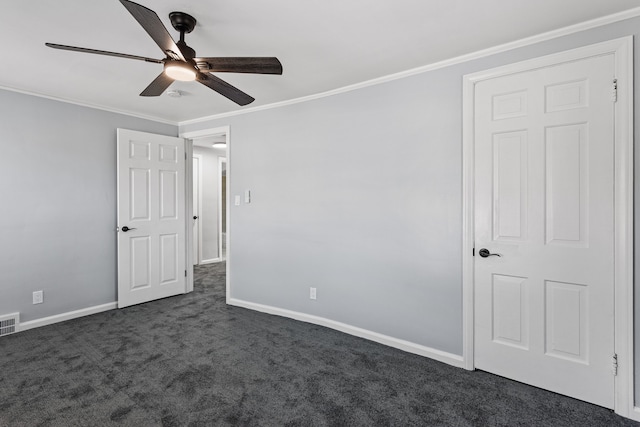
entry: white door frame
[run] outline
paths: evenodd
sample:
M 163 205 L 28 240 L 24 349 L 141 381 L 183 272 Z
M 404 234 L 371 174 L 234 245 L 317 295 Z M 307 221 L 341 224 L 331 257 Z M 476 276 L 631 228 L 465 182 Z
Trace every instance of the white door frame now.
M 193 174 L 193 164 L 192 160 L 193 154 L 193 145 L 192 141 L 186 138 L 179 136 L 184 139 L 185 151 L 185 188 L 186 218 L 191 219 L 193 216 L 193 184 L 192 180 Z M 193 291 L 193 253 L 193 237 L 192 222 L 188 221 L 185 221 L 186 233 L 186 240 L 185 244 L 186 252 L 186 257 L 187 277 L 185 287 L 185 293 L 189 293 Z
M 202 260 L 201 258 L 202 250 L 202 229 L 201 225 L 202 207 L 202 163 L 203 158 L 201 154 L 192 154 L 191 159 L 193 169 L 193 160 L 194 158 L 198 160 L 197 183 L 197 192 L 192 187 L 192 203 L 194 198 L 197 198 L 197 212 L 192 212 L 192 216 L 187 217 L 192 219 L 194 215 L 198 217 L 196 225 L 197 227 L 197 237 L 198 241 L 197 243 L 198 253 L 191 254 L 195 260 L 195 265 L 199 265 Z
M 467 75 L 463 77 L 463 242 L 462 246 L 463 288 L 463 352 L 464 368 L 474 370 L 474 258 L 472 254 L 474 247 L 474 102 L 475 85 L 484 80 L 532 70 L 600 55 L 613 54 L 615 58 L 615 70 L 618 87 L 615 109 L 615 139 L 614 143 L 615 161 L 614 217 L 615 221 L 614 239 L 615 339 L 615 351 L 618 356 L 618 374 L 615 378 L 615 413 L 640 421 L 640 409 L 634 406 L 633 269 L 633 56 L 633 37 L 629 36 L 621 38 Z
M 226 260 L 226 252 L 223 258 L 223 244 L 222 221 L 222 202 L 221 191 L 218 191 L 218 254 L 218 258 L 223 261 Z M 222 186 L 222 164 L 225 163 L 225 177 L 227 172 L 226 170 L 227 162 L 227 157 L 218 157 L 218 190 L 220 190 Z M 225 181 L 225 191 L 226 189 L 226 179 Z M 226 230 L 224 235 L 226 240 Z M 225 213 L 225 220 L 226 218 L 226 211 Z M 226 248 L 226 241 L 224 246 Z M 226 223 L 225 225 L 225 231 L 226 229 Z M 228 150 L 229 145 L 227 145 Z M 224 204 L 227 206 L 227 203 Z
M 231 166 L 230 126 L 223 126 L 203 130 L 184 132 L 180 133 L 179 136 L 186 139 L 187 155 L 187 162 L 186 166 L 187 172 L 187 176 L 192 176 L 192 166 L 193 148 L 192 139 L 206 137 L 210 136 L 225 135 L 227 147 L 227 178 L 229 178 Z M 227 179 L 226 194 L 226 215 L 227 225 L 226 229 L 227 243 L 227 250 L 226 259 L 227 263 L 226 276 L 226 302 L 229 303 L 231 292 L 231 274 L 229 266 L 230 262 L 230 206 L 229 202 L 230 198 L 229 179 Z M 192 180 L 189 180 L 186 199 L 188 217 L 192 217 L 193 193 Z M 187 292 L 193 291 L 193 268 L 188 269 L 187 284 Z M 187 233 L 187 248 L 193 246 L 192 237 L 192 233 Z M 187 266 L 192 264 L 191 252 L 189 249 L 187 256 Z

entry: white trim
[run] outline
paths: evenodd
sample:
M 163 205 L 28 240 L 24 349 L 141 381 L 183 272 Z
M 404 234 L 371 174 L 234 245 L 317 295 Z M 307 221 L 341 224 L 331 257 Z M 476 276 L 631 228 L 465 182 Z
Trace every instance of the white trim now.
M 209 128 L 205 129 L 196 131 L 183 132 L 179 134 L 179 137 L 191 139 L 195 139 L 212 136 L 218 136 L 222 135 L 226 133 L 225 129 L 229 129 L 229 126 L 221 126 L 223 127 Z
M 205 262 L 202 258 L 203 249 L 202 248 L 202 226 L 201 228 L 202 220 L 202 181 L 203 158 L 201 154 L 192 154 L 192 168 L 193 166 L 193 160 L 198 159 L 197 194 L 192 187 L 194 193 L 194 197 L 197 197 L 198 205 L 197 212 L 193 212 L 192 219 L 194 215 L 198 217 L 197 222 L 197 236 L 198 240 L 197 245 L 198 254 L 194 254 L 193 260 L 195 265 L 201 264 Z
M 615 107 L 615 154 L 615 229 L 614 267 L 615 285 L 615 350 L 618 355 L 619 365 L 616 380 L 616 413 L 628 417 L 635 415 L 635 388 L 634 329 L 633 325 L 634 313 L 634 295 L 633 288 L 634 266 L 633 240 L 634 232 L 634 131 L 633 44 L 633 37 L 629 36 L 618 48 L 615 53 L 616 61 L 616 77 L 618 81 L 618 95 Z M 635 420 L 640 421 L 639 417 Z
M 462 356 L 421 345 L 375 332 L 336 321 L 317 316 L 275 307 L 232 298 L 226 302 L 230 305 L 245 308 L 261 312 L 289 318 L 330 328 L 351 335 L 366 339 L 411 353 L 430 358 L 457 367 L 463 367 L 463 361 Z
M 222 221 L 222 196 L 221 198 L 222 190 L 222 164 L 225 163 L 225 173 L 226 171 L 227 161 L 227 157 L 218 157 L 218 197 L 218 205 L 217 209 L 218 217 L 218 256 L 219 260 L 224 260 L 226 256 L 223 256 L 223 244 Z M 226 179 L 225 182 L 225 196 L 226 194 Z M 226 232 L 224 235 L 225 241 L 226 239 Z M 225 201 L 225 207 L 227 206 L 226 199 Z M 226 247 L 226 241 L 225 242 L 224 247 Z M 225 219 L 226 217 L 226 211 L 225 213 Z
M 102 312 L 112 310 L 117 308 L 117 301 L 100 305 L 77 310 L 37 319 L 22 323 L 19 326 L 19 331 L 23 331 L 53 324 Z
M 635 8 L 576 24 L 555 30 L 463 55 L 419 67 L 331 90 L 315 94 L 275 103 L 197 118 L 178 122 L 179 127 L 223 118 L 246 114 L 310 101 L 380 84 L 447 67 L 527 46 L 568 35 L 640 16 L 640 7 Z
M 232 148 L 230 130 L 230 126 L 225 126 L 226 132 L 225 130 L 227 149 L 227 164 L 226 168 L 227 172 L 226 187 L 226 235 L 225 233 L 226 241 L 226 252 L 225 256 L 226 264 L 226 273 L 225 294 L 226 302 L 228 305 L 231 298 L 231 289 L 232 271 L 230 262 L 231 256 L 230 257 L 231 239 L 230 240 L 231 233 L 230 225 L 231 225 L 230 207 L 231 193 L 230 189 L 231 171 L 231 152 Z
M 200 265 L 210 264 L 220 262 L 224 260 L 219 257 L 218 257 L 210 259 L 200 261 Z
M 180 122 L 173 121 L 153 116 L 149 116 L 133 112 L 89 103 L 76 100 L 52 96 L 37 92 L 24 90 L 5 86 L 0 86 L 0 90 L 4 90 L 17 93 L 28 95 L 51 100 L 79 106 L 89 108 L 100 110 L 112 113 L 119 114 L 142 119 L 177 126 L 179 126 Z
M 467 75 L 463 77 L 463 252 L 463 356 L 465 369 L 473 369 L 473 336 L 474 332 L 473 287 L 473 258 L 471 254 L 474 236 L 473 224 L 474 206 L 474 191 L 473 182 L 474 160 L 473 153 L 474 139 L 474 87 L 479 81 L 605 54 L 613 54 L 615 58 L 616 74 L 618 81 L 618 101 L 615 105 L 615 232 L 615 269 L 614 273 L 615 301 L 615 351 L 618 355 L 618 375 L 615 380 L 615 412 L 620 415 L 640 420 L 640 414 L 634 406 L 633 301 L 633 71 L 633 36 L 617 39 Z
M 188 220 L 193 218 L 193 190 L 192 186 L 193 178 L 192 159 L 193 155 L 193 142 L 189 139 L 183 138 L 185 147 L 185 204 L 186 217 L 185 226 L 185 249 L 186 255 L 185 268 L 187 272 L 185 287 L 185 293 L 189 293 L 193 291 L 194 287 L 193 260 L 192 247 L 193 249 L 193 230 L 191 226 L 192 222 Z
M 463 356 L 465 369 L 474 370 L 474 299 L 473 288 L 474 266 L 473 262 L 474 238 L 474 148 L 473 144 L 474 128 L 474 84 L 464 76 L 463 81 L 463 101 L 462 110 L 463 114 L 462 179 L 462 189 L 463 193 L 462 206 L 463 217 L 462 228 L 462 277 L 463 291 L 462 295 L 463 315 Z

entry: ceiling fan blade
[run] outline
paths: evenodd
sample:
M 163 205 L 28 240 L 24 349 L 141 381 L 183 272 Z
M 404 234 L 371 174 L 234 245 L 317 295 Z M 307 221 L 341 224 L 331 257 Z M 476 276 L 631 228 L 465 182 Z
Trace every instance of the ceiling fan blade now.
M 156 13 L 152 10 L 128 0 L 119 0 L 131 14 L 151 37 L 161 49 L 166 54 L 173 59 L 185 60 L 184 56 Z
M 159 96 L 172 84 L 174 80 L 163 72 L 150 83 L 140 95 L 141 96 Z
M 148 62 L 157 63 L 164 63 L 160 60 L 134 55 L 99 50 L 79 47 L 71 46 L 49 43 L 45 43 L 46 46 L 57 49 L 73 51 L 95 54 L 118 57 L 140 60 Z
M 221 79 L 213 75 L 204 73 L 198 73 L 198 81 L 204 85 L 205 85 L 239 105 L 244 106 L 254 101 L 254 98 Z
M 282 65 L 278 59 L 274 57 L 213 57 L 209 58 L 193 58 L 199 69 L 204 72 L 226 72 L 245 73 L 268 74 L 282 74 L 283 70 Z

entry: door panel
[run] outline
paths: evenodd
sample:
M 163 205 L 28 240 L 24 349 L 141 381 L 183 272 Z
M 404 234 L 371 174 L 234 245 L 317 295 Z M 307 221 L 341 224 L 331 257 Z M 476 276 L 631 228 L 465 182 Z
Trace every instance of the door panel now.
M 519 241 L 526 238 L 527 228 L 526 202 L 527 196 L 527 131 L 517 131 L 497 134 L 493 136 L 494 171 L 493 182 L 494 203 L 493 222 L 493 239 L 500 241 Z
M 184 142 L 178 138 L 118 129 L 118 307 L 124 307 L 186 292 L 185 291 L 185 181 Z
M 614 55 L 607 55 L 478 82 L 475 89 L 475 239 L 476 255 L 474 259 L 475 367 L 610 408 L 614 406 L 614 382 L 611 365 L 614 348 L 613 205 L 614 173 L 614 105 L 611 99 L 614 70 Z M 486 248 L 499 256 L 479 257 L 479 248 Z
M 546 128 L 546 172 L 545 176 L 546 182 L 546 226 L 545 235 L 547 244 L 564 244 L 588 247 L 587 235 L 588 229 L 588 166 L 587 123 L 582 123 Z

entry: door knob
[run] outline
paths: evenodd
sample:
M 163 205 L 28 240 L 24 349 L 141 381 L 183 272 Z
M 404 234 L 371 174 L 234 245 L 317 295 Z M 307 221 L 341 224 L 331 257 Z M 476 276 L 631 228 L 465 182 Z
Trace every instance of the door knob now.
M 501 255 L 496 253 L 490 253 L 489 249 L 483 248 L 478 251 L 479 255 L 484 258 L 491 256 L 496 256 L 501 257 Z
M 120 229 L 124 232 L 126 232 L 131 230 L 135 230 L 137 228 L 129 228 L 128 226 L 124 226 Z
M 193 216 L 193 218 L 194 220 L 198 219 L 198 216 Z

